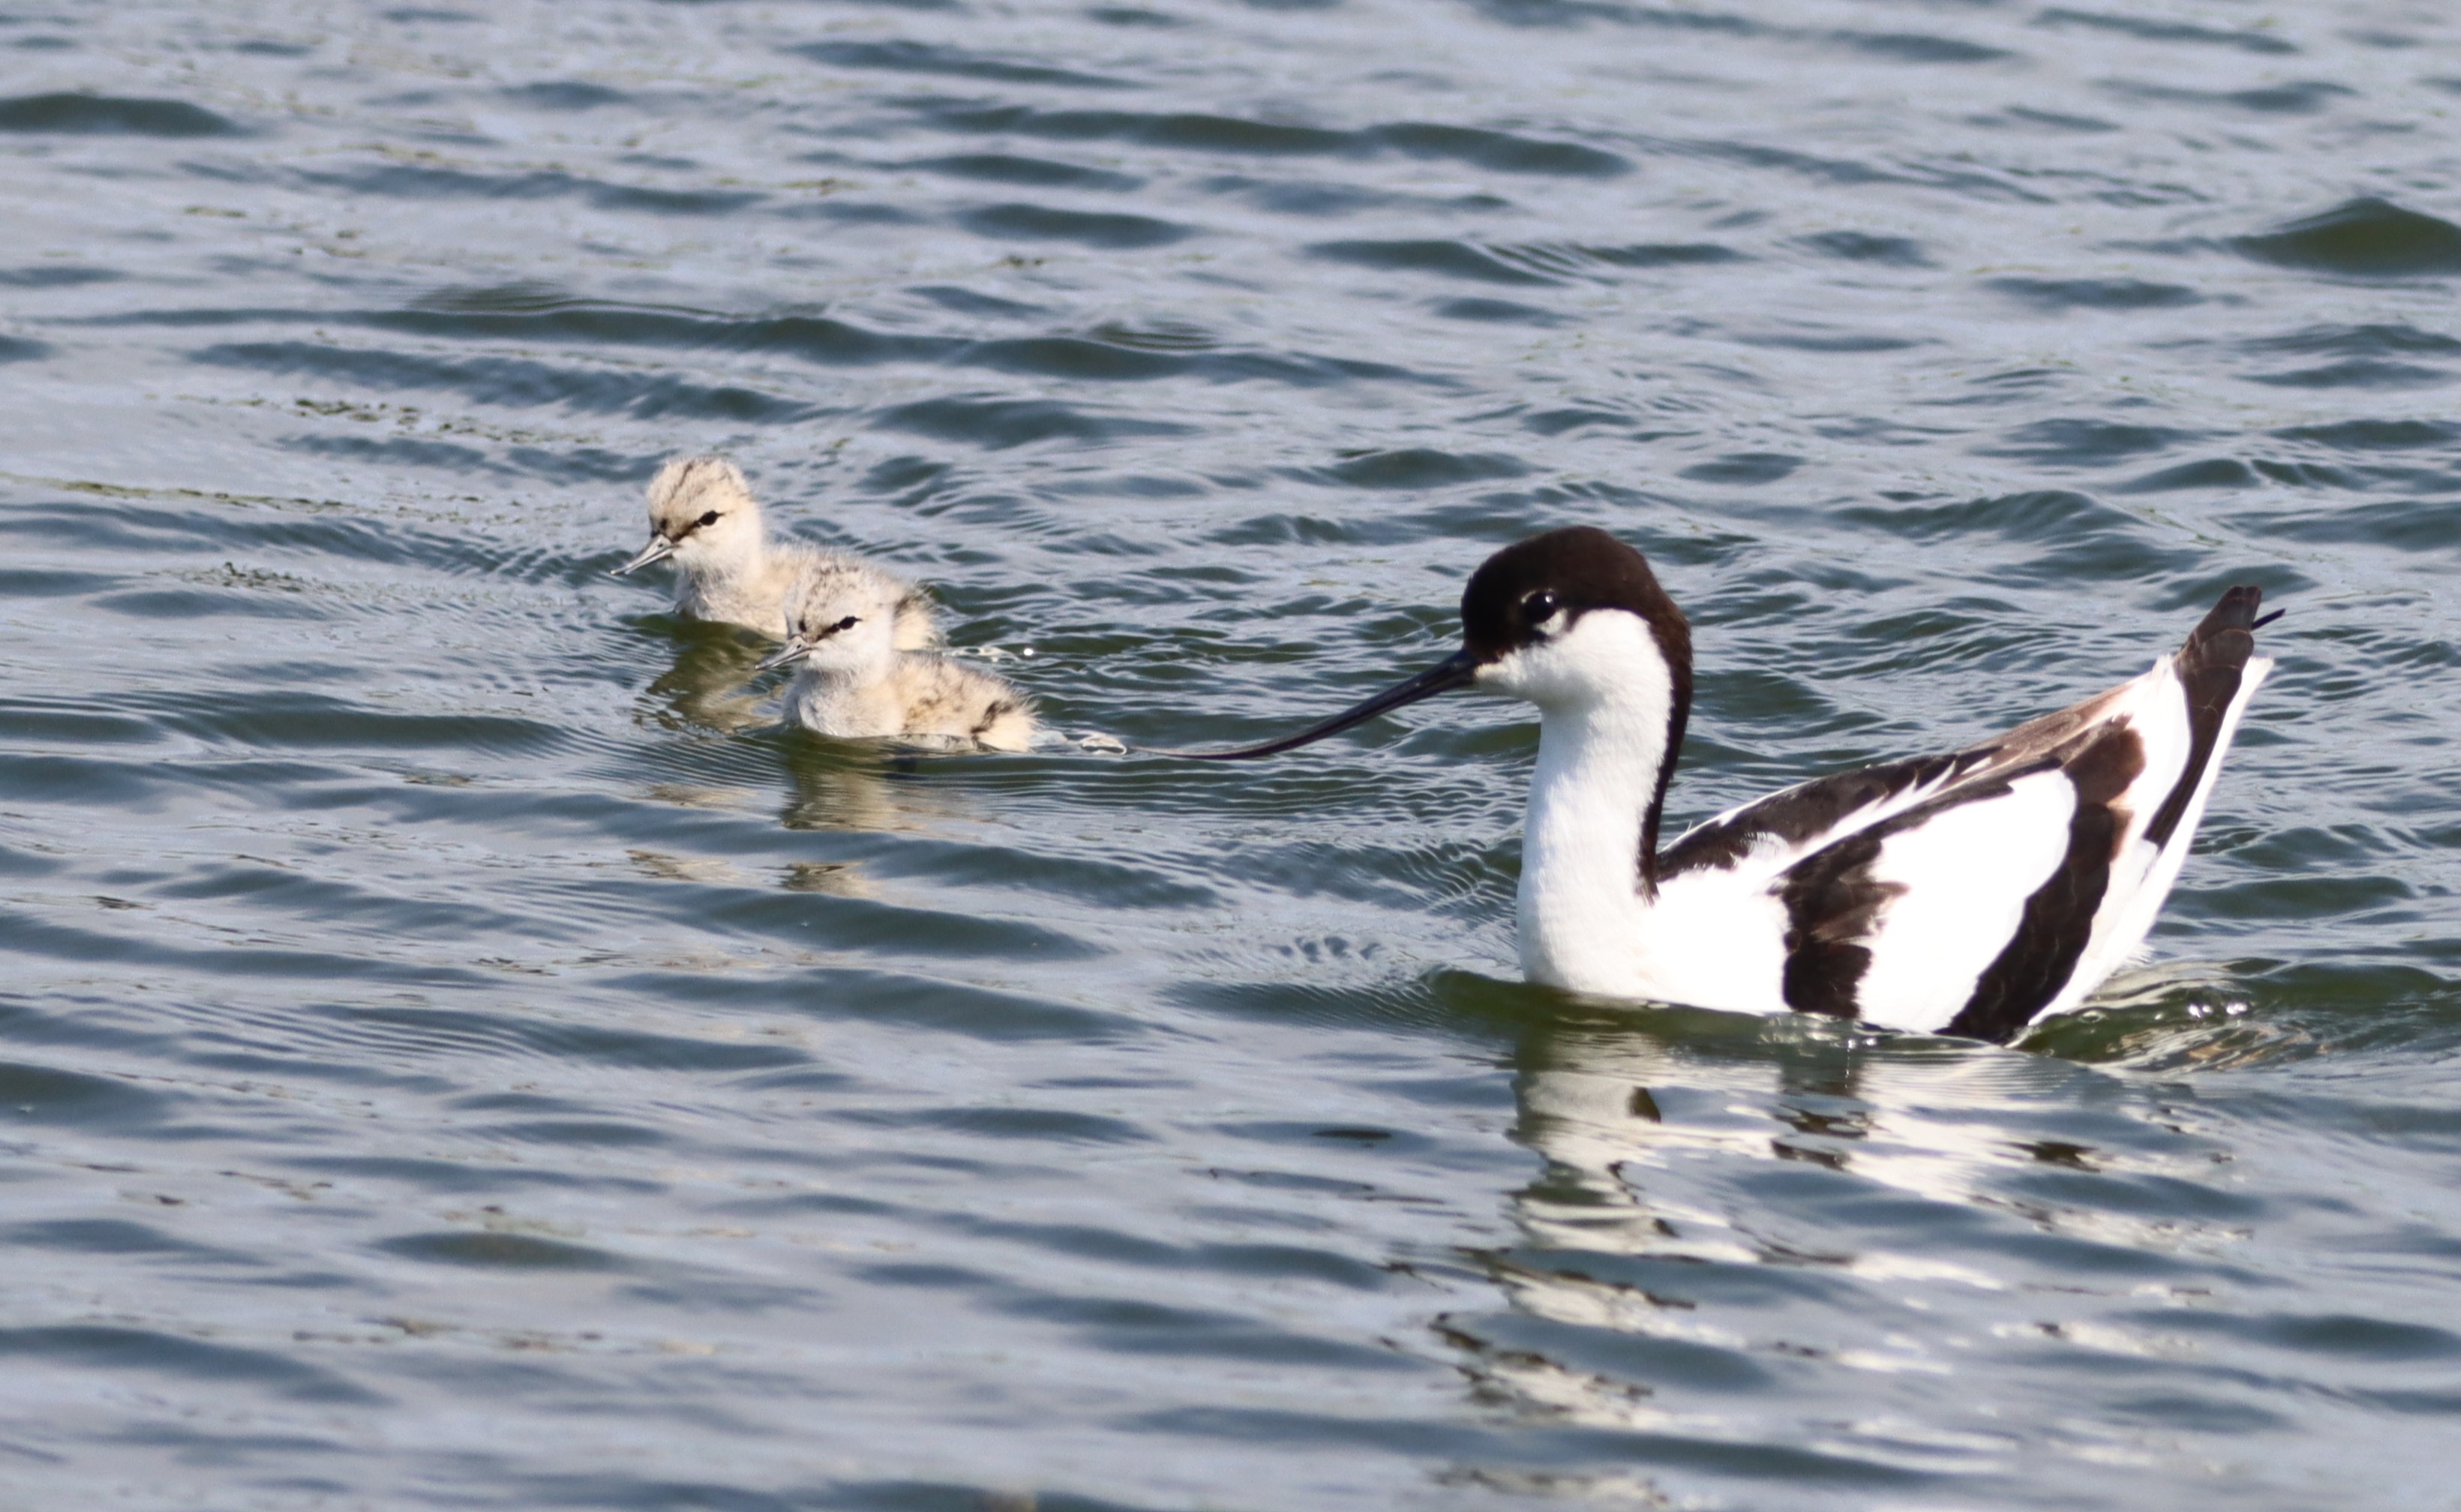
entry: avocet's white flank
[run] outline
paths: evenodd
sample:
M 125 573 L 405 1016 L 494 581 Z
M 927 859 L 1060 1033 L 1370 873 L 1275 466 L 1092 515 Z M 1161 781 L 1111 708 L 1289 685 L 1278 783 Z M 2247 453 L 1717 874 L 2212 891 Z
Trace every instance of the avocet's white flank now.
M 706 456 L 674 458 L 657 472 L 648 489 L 651 539 L 638 554 L 611 572 L 620 577 L 658 561 L 672 559 L 678 569 L 675 608 L 688 617 L 743 625 L 774 636 L 780 632 L 787 592 L 805 571 L 820 565 L 867 572 L 895 600 L 895 643 L 901 650 L 935 645 L 940 638 L 933 605 L 926 594 L 898 577 L 844 554 L 799 543 L 767 541 L 759 505 L 742 473 L 731 461 Z
M 1234 760 L 1289 750 L 1447 689 L 1479 688 L 1537 705 L 1542 736 L 1529 800 L 1518 904 L 1521 960 L 1530 980 L 1591 993 L 1751 1012 L 1813 1012 L 1908 1029 L 2005 1041 L 2035 1017 L 2074 1008 L 2142 944 L 2176 878 L 2241 714 L 2273 664 L 2253 654 L 2260 590 L 2233 586 L 2176 651 L 2135 679 L 1977 746 L 1820 777 L 1718 816 L 1659 849 L 1659 818 L 1689 713 L 1692 674 L 1689 627 L 1638 553 L 1601 530 L 1578 527 L 1546 533 L 1496 553 L 1473 574 L 1463 599 L 1465 649 L 1444 663 L 1299 735 L 1241 751 L 1178 754 Z

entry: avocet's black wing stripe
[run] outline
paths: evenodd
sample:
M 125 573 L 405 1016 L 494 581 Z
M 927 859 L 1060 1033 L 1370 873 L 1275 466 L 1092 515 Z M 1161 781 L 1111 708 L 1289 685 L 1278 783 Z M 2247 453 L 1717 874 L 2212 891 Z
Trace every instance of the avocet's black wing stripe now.
M 1800 847 L 1840 828 L 1851 817 L 1912 791 L 1954 781 L 1988 764 L 1998 752 L 1994 745 L 1951 754 L 1882 763 L 1799 784 L 1688 831 L 1658 858 L 1658 873 L 1661 879 L 1689 871 L 1734 866 L 1765 838 L 1774 838 L 1791 848 Z
M 1793 1010 L 1847 1018 L 1859 1017 L 1858 989 L 1872 960 L 1870 943 L 1890 903 L 1909 890 L 1905 884 L 1879 879 L 1874 868 L 1887 841 L 1962 805 L 2010 797 L 2015 779 L 2058 767 L 2057 759 L 2047 758 L 1970 780 L 1812 853 L 1783 872 L 1777 893 L 1787 911 L 1781 988 L 1784 1000 Z
M 1945 1033 L 2003 1043 L 2065 989 L 2088 945 L 2129 818 L 2119 801 L 2145 768 L 2145 742 L 2129 725 L 2113 722 L 2061 766 L 2076 792 L 2076 806 L 2070 820 L 2066 851 L 2058 868 L 2026 901 L 2016 933 L 1978 979 L 1972 995 L 1946 1027 Z
M 2222 724 L 2238 692 L 2246 664 L 2253 654 L 2262 589 L 2255 586 L 2233 586 L 2191 634 L 2173 660 L 2186 694 L 2192 739 L 2189 756 L 2174 785 L 2149 821 L 2143 835 L 2158 848 L 2168 844 L 2215 756 Z
M 2145 766 L 2145 742 L 2125 719 L 2115 718 L 2072 733 L 2059 747 L 2019 764 L 1989 769 L 1812 853 L 1782 873 L 1776 892 L 1787 912 L 1780 992 L 1789 1008 L 1843 1017 L 1863 1016 L 1866 983 L 1877 950 L 1919 951 L 1923 969 L 1937 969 L 1956 981 L 1955 959 L 1963 954 L 1973 985 L 1946 1032 L 2000 1041 L 2011 1035 L 2064 989 L 2088 945 L 2129 817 L 2122 800 Z M 2009 897 L 2010 933 L 1995 951 L 1992 939 L 1958 941 L 1935 962 L 1940 942 L 1918 926 L 1914 936 L 1893 941 L 1887 931 L 1892 910 L 1912 886 L 1992 889 L 2006 882 L 2001 857 L 1978 855 L 1972 876 L 1894 874 L 1886 860 L 1892 841 L 1980 805 L 2013 798 L 2020 781 L 2064 780 L 2070 792 L 2065 836 L 2052 843 L 2030 893 Z
M 1766 838 L 1795 851 L 1823 843 L 1820 837 L 1854 831 L 1858 818 L 1907 800 L 1925 803 L 1952 795 L 1961 783 L 2034 767 L 2047 756 L 2062 759 L 2078 749 L 2077 736 L 2108 719 L 2125 689 L 2113 689 L 2067 708 L 2035 718 L 1993 739 L 1949 754 L 1882 763 L 1802 783 L 1693 828 L 1658 857 L 1658 875 L 1661 880 L 1690 871 L 1733 867 Z

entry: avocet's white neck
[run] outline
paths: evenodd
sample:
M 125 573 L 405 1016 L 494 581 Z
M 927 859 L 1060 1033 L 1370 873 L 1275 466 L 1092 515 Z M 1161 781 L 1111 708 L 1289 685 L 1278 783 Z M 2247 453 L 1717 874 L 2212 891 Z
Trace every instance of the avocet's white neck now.
M 1541 709 L 1541 740 L 1528 805 L 1518 901 L 1520 953 L 1528 979 L 1575 990 L 1630 993 L 1639 971 L 1648 900 L 1640 862 L 1646 820 L 1668 753 L 1669 718 L 1677 694 L 1672 674 L 1646 625 L 1630 613 L 1591 613 L 1552 644 L 1524 649 L 1481 683 L 1531 699 Z

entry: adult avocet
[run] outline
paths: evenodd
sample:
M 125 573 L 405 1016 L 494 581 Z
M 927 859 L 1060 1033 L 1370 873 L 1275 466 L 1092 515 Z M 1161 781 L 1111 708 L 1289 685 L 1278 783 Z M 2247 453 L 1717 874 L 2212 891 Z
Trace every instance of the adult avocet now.
M 934 746 L 1022 751 L 1030 748 L 1038 732 L 1030 701 L 1016 688 L 997 676 L 939 655 L 896 649 L 896 586 L 860 564 L 808 564 L 786 592 L 782 620 L 786 645 L 754 671 L 801 664 L 784 698 L 788 719 L 817 733 L 842 738 L 888 738 Z
M 619 577 L 671 557 L 679 570 L 675 595 L 676 609 L 689 617 L 739 624 L 774 636 L 781 631 L 786 592 L 808 567 L 823 564 L 865 571 L 895 601 L 896 644 L 901 650 L 929 647 L 940 639 L 933 607 L 929 596 L 894 575 L 843 554 L 799 543 L 771 543 L 765 539 L 760 511 L 742 473 L 731 461 L 707 456 L 671 458 L 654 477 L 647 490 L 651 538 L 639 553 L 610 573 Z
M 1525 699 L 1540 709 L 1540 745 L 1529 800 L 1518 898 L 1520 954 L 1529 980 L 1590 993 L 1750 1012 L 1807 1012 L 2003 1042 L 2038 1015 L 2073 1009 L 2141 945 L 2177 875 L 2240 716 L 2273 662 L 2253 656 L 2260 589 L 2232 586 L 2175 653 L 2110 691 L 1955 753 L 1884 763 L 1814 779 L 1718 816 L 1658 849 L 1660 814 L 1688 717 L 1692 678 L 1689 626 L 1638 552 L 1597 528 L 1574 527 L 1541 534 L 1497 552 L 1473 573 L 1463 596 L 1464 649 L 1444 662 L 1302 733 L 1248 749 L 1174 755 L 1239 760 L 1291 750 L 1440 692 L 1467 687 Z

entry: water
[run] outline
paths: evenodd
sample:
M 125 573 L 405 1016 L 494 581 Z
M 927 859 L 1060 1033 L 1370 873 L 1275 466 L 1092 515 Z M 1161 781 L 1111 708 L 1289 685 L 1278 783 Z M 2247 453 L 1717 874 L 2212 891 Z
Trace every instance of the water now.
M 2460 825 L 2451 808 L 2461 529 L 2461 27 L 2437 4 L 1585 0 L 1338 4 L 174 6 L 11 8 L 0 111 L 0 1501 L 48 1507 L 1165 1508 L 2450 1506 L 2461 1389 Z M 2146 969 L 2014 1050 L 1572 1001 L 1515 982 L 1509 909 L 1532 729 L 1504 705 L 1450 699 L 1254 770 L 1079 755 L 890 761 L 779 734 L 734 686 L 758 643 L 665 616 L 662 582 L 604 578 L 639 543 L 648 474 L 687 447 L 740 459 L 784 526 L 918 574 L 1063 729 L 1192 744 L 1280 732 L 1445 653 L 1460 577 L 1493 546 L 1545 525 L 1601 522 L 1646 548 L 1700 628 L 1701 689 L 1676 819 L 1837 765 L 1962 742 L 2142 670 L 2231 581 L 2265 586 L 2282 669 L 2253 713 Z

